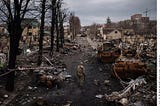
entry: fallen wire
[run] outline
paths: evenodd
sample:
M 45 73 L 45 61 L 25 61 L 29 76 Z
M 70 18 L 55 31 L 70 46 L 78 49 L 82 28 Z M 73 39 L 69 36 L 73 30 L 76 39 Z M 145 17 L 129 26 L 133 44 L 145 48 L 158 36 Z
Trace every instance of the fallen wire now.
M 125 85 L 128 85 L 128 82 L 123 81 L 119 76 L 115 70 L 113 68 L 113 71 L 115 75 L 120 81 L 121 85 L 125 88 Z
M 21 67 L 23 68 L 19 67 L 15 69 L 6 69 L 9 70 L 9 71 L 2 74 L 0 74 L 0 77 L 3 77 L 9 74 L 14 71 L 19 71 L 32 70 L 51 70 L 51 69 L 55 70 L 57 68 L 53 67 L 41 67 L 31 68 L 27 68 Z
M 0 75 L 0 77 L 3 77 L 14 71 L 14 70 L 10 71 L 9 71 Z

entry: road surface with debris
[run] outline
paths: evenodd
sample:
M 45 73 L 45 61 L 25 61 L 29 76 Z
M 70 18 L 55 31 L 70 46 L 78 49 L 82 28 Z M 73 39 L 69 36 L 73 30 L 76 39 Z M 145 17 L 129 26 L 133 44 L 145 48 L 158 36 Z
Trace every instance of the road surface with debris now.
M 35 102 L 37 105 L 37 100 L 45 101 L 46 104 L 46 101 L 48 106 L 62 106 L 66 104 L 70 104 L 72 106 L 89 106 L 106 105 L 106 102 L 98 98 L 96 98 L 96 94 L 97 95 L 108 93 L 109 94 L 113 91 L 118 91 L 122 89 L 121 85 L 120 85 L 118 80 L 111 78 L 111 70 L 112 64 L 104 64 L 98 61 L 96 57 L 96 52 L 91 46 L 88 42 L 87 38 L 85 37 L 77 37 L 76 41 L 80 47 L 74 54 L 65 54 L 61 56 L 61 61 L 65 64 L 66 64 L 67 73 L 71 75 L 72 76 L 69 80 L 64 82 L 61 86 L 61 88 L 55 88 L 57 87 L 50 88 L 50 89 L 46 87 L 36 86 L 35 83 L 30 82 L 29 84 L 25 86 L 24 90 L 15 97 L 13 101 L 8 104 L 8 106 L 35 106 Z M 79 87 L 77 82 L 76 71 L 77 67 L 82 61 L 85 68 L 85 74 L 86 76 L 85 81 L 83 89 Z M 43 104 L 45 103 L 40 103 Z
M 60 83 L 60 86 L 54 86 L 50 88 L 45 85 L 41 85 L 37 84 L 36 79 L 36 75 L 32 72 L 33 70 L 24 71 L 16 73 L 15 86 L 15 92 L 11 93 L 6 92 L 3 85 L 4 85 L 5 78 L 0 80 L 1 85 L 0 88 L 0 105 L 3 106 L 116 106 L 122 106 L 122 104 L 118 104 L 118 102 L 109 102 L 104 98 L 104 94 L 109 95 L 116 91 L 121 91 L 124 89 L 120 83 L 120 81 L 113 78 L 111 73 L 112 71 L 112 64 L 105 64 L 101 62 L 97 59 L 96 54 L 95 46 L 97 46 L 96 42 L 91 41 L 88 37 L 77 37 L 74 45 L 73 41 L 73 46 L 69 44 L 65 50 L 66 51 L 54 52 L 53 58 L 48 55 L 49 50 L 45 50 L 43 56 L 44 67 L 53 64 L 53 67 L 57 67 L 58 71 L 61 66 L 67 67 L 64 73 L 72 77 Z M 141 88 L 133 92 L 130 96 L 126 98 L 122 98 L 123 102 L 133 104 L 130 106 L 136 106 L 143 105 L 150 106 L 155 105 L 156 97 L 156 79 L 155 75 L 149 74 L 151 75 L 144 76 L 148 84 L 141 86 Z M 21 56 L 17 59 L 22 63 L 20 64 L 26 67 L 30 66 L 35 68 L 37 61 L 37 55 L 35 54 L 26 58 L 26 56 Z M 83 87 L 79 87 L 77 78 L 76 73 L 77 67 L 82 61 L 85 68 L 85 81 Z M 46 70 L 49 75 L 54 70 Z M 153 73 L 156 71 L 152 70 L 151 72 Z

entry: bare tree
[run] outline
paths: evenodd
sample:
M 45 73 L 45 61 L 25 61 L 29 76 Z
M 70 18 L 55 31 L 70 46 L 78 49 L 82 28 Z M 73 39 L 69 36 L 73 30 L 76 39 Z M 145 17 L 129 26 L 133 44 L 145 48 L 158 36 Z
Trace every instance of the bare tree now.
M 80 32 L 81 25 L 79 17 L 75 16 L 74 13 L 75 12 L 71 12 L 69 21 L 70 27 L 70 31 L 72 34 L 72 40 L 75 39 L 76 35 Z
M 51 46 L 50 52 L 50 56 L 52 56 L 53 55 L 54 41 L 56 41 L 56 51 L 58 52 L 60 47 L 63 47 L 64 39 L 64 31 L 63 24 L 66 18 L 66 14 L 67 10 L 66 12 L 67 9 L 62 9 L 63 5 L 62 7 L 63 3 L 63 0 L 50 0 L 49 9 L 51 9 L 47 12 L 48 18 L 48 20 L 51 19 L 51 31 L 50 29 L 51 35 L 51 41 L 50 45 L 51 43 L 50 48 Z
M 60 36 L 61 42 L 60 47 L 64 48 L 63 47 L 64 41 L 64 26 L 63 25 L 66 20 L 67 14 L 67 9 L 62 10 L 61 8 L 60 13 Z
M 55 16 L 56 12 L 56 1 L 58 0 L 51 0 L 51 9 L 52 13 L 51 20 L 51 48 L 50 53 L 51 57 L 53 54 L 53 50 L 54 38 L 55 26 L 55 22 L 56 16 L 55 18 L 56 14 Z
M 1 0 L 0 3 L 1 4 L 0 8 L 0 12 L 1 16 L 0 17 L 3 22 L 6 22 L 8 31 L 9 32 L 10 42 L 9 58 L 9 62 L 8 65 L 9 71 L 13 69 L 15 69 L 16 56 L 18 52 L 19 43 L 22 33 L 23 29 L 22 31 L 21 23 L 24 18 L 25 15 L 28 10 L 28 5 L 31 0 Z M 6 90 L 9 91 L 13 91 L 14 89 L 14 85 L 15 71 L 11 71 L 8 75 L 7 77 Z
M 55 13 L 56 19 L 56 36 L 57 34 L 56 39 L 56 51 L 59 52 L 59 37 L 60 33 L 59 28 L 60 30 L 59 25 L 59 19 L 60 21 L 59 16 L 60 12 L 59 14 L 60 4 L 61 6 L 60 2 L 61 4 L 61 0 L 58 0 L 56 4 L 56 15 Z
M 41 19 L 40 32 L 39 42 L 39 46 L 38 59 L 38 65 L 41 65 L 42 61 L 42 57 L 43 47 L 43 39 L 44 33 L 44 29 L 45 21 L 44 23 L 45 18 L 46 8 L 46 0 L 42 0 L 41 3 L 41 9 L 42 7 L 41 15 Z

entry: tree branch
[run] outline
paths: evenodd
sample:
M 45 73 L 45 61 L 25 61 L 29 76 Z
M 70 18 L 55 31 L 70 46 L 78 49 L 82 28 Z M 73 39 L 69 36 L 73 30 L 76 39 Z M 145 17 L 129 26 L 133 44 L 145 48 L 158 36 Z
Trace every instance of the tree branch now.
M 26 11 L 29 3 L 30 1 L 31 0 L 26 0 L 26 3 L 23 11 L 21 15 L 21 19 L 23 19 L 27 11 Z M 22 1 L 23 1 L 24 0 L 22 0 Z
M 13 20 L 13 17 L 11 9 L 10 2 L 9 2 L 6 0 L 2 0 L 2 1 L 6 7 L 8 11 L 9 16 L 8 14 L 8 16 L 10 20 Z

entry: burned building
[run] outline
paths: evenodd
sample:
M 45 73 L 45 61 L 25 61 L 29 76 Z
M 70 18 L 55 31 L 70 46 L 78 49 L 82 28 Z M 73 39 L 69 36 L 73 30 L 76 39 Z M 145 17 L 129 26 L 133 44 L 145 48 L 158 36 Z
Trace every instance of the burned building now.
M 24 43 L 28 46 L 31 46 L 31 42 L 32 43 L 38 42 L 39 26 L 40 24 L 37 19 L 27 18 L 26 18 L 22 21 L 22 25 L 21 23 L 23 29 L 22 36 L 20 44 L 20 47 L 21 49 Z
M 135 33 L 138 34 L 145 35 L 152 34 L 156 34 L 156 27 L 157 23 L 156 25 L 157 21 L 155 20 L 150 20 L 150 18 L 148 17 L 143 17 L 142 14 L 135 14 L 131 16 L 131 19 L 122 21 L 119 22 L 118 25 L 119 28 L 128 29 L 134 29 Z

